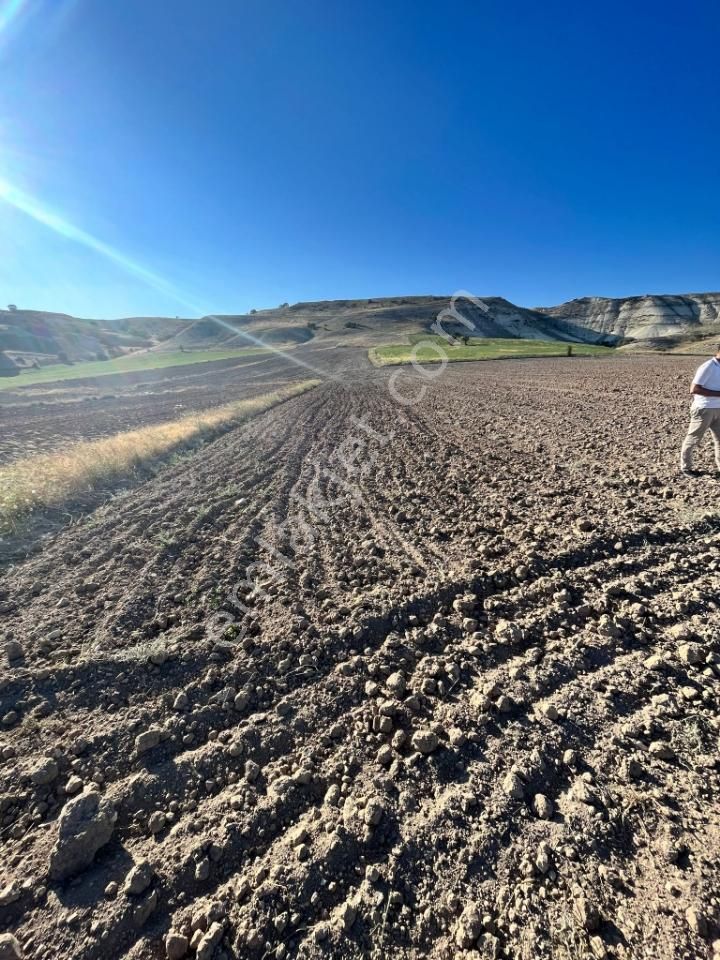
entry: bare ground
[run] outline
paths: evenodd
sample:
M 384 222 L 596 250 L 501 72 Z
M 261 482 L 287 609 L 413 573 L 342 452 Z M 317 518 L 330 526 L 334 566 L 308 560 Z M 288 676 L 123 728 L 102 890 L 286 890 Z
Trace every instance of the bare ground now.
M 0 392 L 0 464 L 67 446 L 77 441 L 100 439 L 115 433 L 173 420 L 194 412 L 211 408 L 271 390 L 299 377 L 307 377 L 319 359 L 323 372 L 341 369 L 352 360 L 353 367 L 369 366 L 357 351 L 309 345 L 291 353 L 238 358 L 99 377 L 25 386 L 19 383 L 17 388 Z
M 3 877 L 0 920 L 28 958 L 158 958 L 177 950 L 199 958 L 339 957 L 692 958 L 712 956 L 720 919 L 718 731 L 720 527 L 715 476 L 679 481 L 675 465 L 693 360 L 622 360 L 571 360 L 452 366 L 407 408 L 394 401 L 381 371 L 359 384 L 330 382 L 240 427 L 47 541 L 40 553 L 6 571 L 0 597 L 5 642 L 20 645 L 0 680 Z M 58 816 L 70 798 L 101 794 L 118 814 L 92 863 L 58 879 Z M 130 868 L 146 861 L 148 874 L 126 889 Z M 402 382 L 407 396 L 423 388 L 418 378 Z

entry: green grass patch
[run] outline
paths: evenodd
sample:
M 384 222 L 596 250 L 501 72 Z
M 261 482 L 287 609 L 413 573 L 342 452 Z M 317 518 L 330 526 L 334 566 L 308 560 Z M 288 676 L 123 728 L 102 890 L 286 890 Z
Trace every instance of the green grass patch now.
M 0 378 L 0 390 L 12 389 L 23 386 L 41 384 L 85 378 L 92 378 L 115 374 L 138 372 L 229 359 L 268 354 L 272 351 L 265 347 L 253 346 L 240 348 L 199 351 L 145 352 L 127 355 L 105 361 L 90 361 L 71 364 L 54 364 L 20 373 L 17 377 Z
M 408 343 L 374 347 L 369 352 L 370 361 L 376 366 L 440 362 L 445 358 L 450 361 L 461 361 L 526 358 L 562 357 L 567 355 L 568 347 L 572 347 L 572 356 L 608 356 L 615 352 L 614 348 L 583 343 L 505 338 L 469 338 L 467 345 L 458 340 L 452 343 L 437 335 L 416 334 L 408 337 Z

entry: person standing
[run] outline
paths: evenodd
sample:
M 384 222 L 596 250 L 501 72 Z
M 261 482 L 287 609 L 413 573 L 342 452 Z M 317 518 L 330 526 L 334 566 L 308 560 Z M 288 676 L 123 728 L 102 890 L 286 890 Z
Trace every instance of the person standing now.
M 689 427 L 681 449 L 680 465 L 681 473 L 686 476 L 697 476 L 700 472 L 692 468 L 694 450 L 704 435 L 709 429 L 713 440 L 717 467 L 720 473 L 720 344 L 715 356 L 702 364 L 697 370 L 693 379 L 691 389 L 692 398 Z

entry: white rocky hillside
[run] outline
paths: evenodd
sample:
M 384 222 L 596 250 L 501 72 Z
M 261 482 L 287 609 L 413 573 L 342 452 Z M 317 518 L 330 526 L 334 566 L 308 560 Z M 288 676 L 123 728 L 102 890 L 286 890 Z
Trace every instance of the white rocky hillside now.
M 547 308 L 539 307 L 537 311 L 549 317 L 588 329 L 600 334 L 636 340 L 655 340 L 661 338 L 709 335 L 720 328 L 720 293 L 698 293 L 679 295 L 651 295 L 623 298 L 585 297 Z

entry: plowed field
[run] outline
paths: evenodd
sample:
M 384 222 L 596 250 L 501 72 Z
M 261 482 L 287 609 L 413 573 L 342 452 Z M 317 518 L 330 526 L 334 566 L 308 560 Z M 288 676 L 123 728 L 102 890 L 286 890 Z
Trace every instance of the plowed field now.
M 693 360 L 568 360 L 453 365 L 431 383 L 409 374 L 395 385 L 416 402 L 398 403 L 387 371 L 367 372 L 362 383 L 330 381 L 230 432 L 48 539 L 39 552 L 5 571 L 0 593 L 3 638 L 12 653 L 0 679 L 1 928 L 13 934 L 25 958 L 419 958 L 711 958 L 720 920 L 720 598 L 720 485 L 704 448 L 697 480 L 675 475 Z M 89 817 L 78 836 L 77 813 Z

